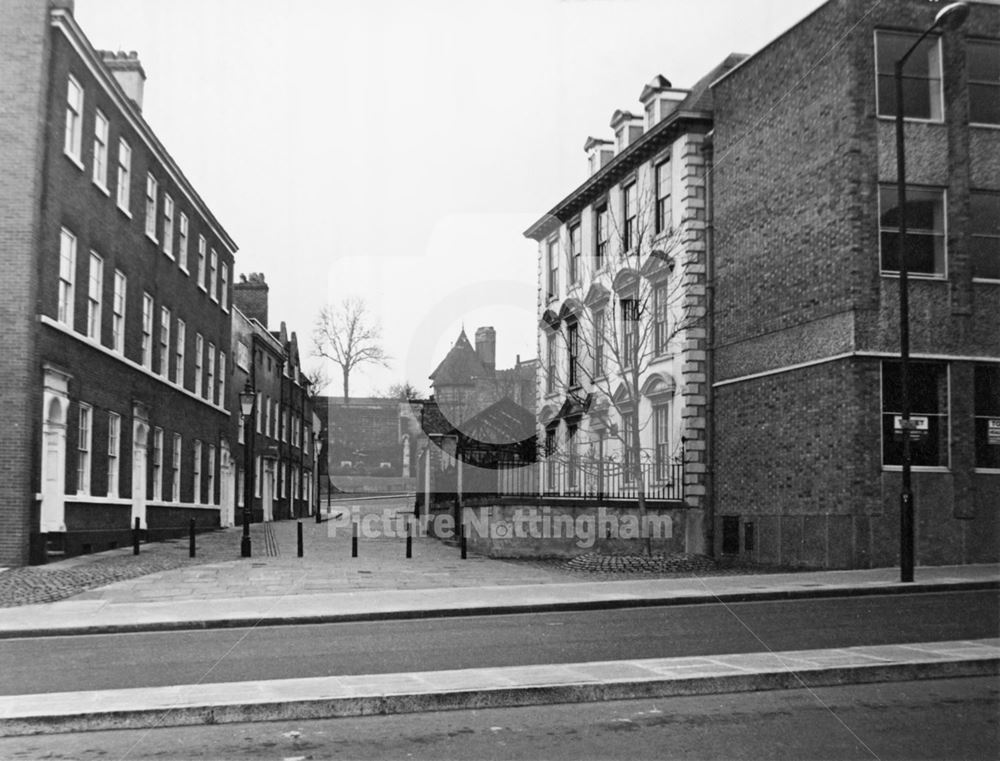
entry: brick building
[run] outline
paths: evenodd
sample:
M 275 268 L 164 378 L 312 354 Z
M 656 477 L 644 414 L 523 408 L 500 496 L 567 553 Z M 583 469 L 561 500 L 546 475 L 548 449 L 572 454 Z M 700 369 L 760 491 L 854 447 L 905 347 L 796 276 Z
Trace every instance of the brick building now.
M 277 331 L 268 330 L 269 309 L 268 302 L 269 288 L 262 273 L 242 277 L 233 287 L 232 351 L 234 366 L 230 398 L 236 442 L 234 450 L 235 496 L 233 513 L 223 509 L 224 525 L 241 524 L 245 497 L 246 431 L 239 404 L 239 394 L 248 389 L 255 394 L 252 430 L 253 440 L 251 455 L 254 469 L 254 492 L 251 503 L 251 515 L 255 522 L 311 516 L 315 506 L 317 442 L 309 383 L 302 371 L 296 332 L 289 333 L 283 321 Z
M 899 316 L 893 63 L 931 25 L 940 6 L 916 0 L 831 0 L 714 84 L 714 336 L 715 548 L 765 561 L 820 567 L 886 566 L 898 563 L 901 442 L 895 425 L 899 410 Z M 989 436 L 1000 414 L 1000 6 L 975 1 L 962 28 L 932 33 L 907 62 L 906 121 L 913 416 L 924 431 L 913 446 L 918 564 L 995 561 L 1000 553 L 1000 441 Z
M 185 528 L 192 517 L 201 526 L 218 525 L 222 468 L 230 434 L 227 385 L 230 336 L 230 284 L 235 244 L 142 117 L 144 72 L 136 55 L 96 51 L 73 19 L 71 1 L 3 0 L 0 29 L 0 119 L 3 123 L 0 240 L 4 256 L 0 382 L 0 423 L 3 427 L 0 488 L 0 565 L 21 564 L 51 552 L 95 552 L 127 541 L 135 519 L 152 533 Z

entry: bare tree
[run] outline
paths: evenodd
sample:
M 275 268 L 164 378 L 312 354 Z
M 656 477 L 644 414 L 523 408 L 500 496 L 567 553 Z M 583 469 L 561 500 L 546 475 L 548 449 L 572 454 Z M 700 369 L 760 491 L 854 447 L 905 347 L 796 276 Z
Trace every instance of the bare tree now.
M 388 358 L 381 345 L 381 331 L 378 323 L 370 318 L 364 301 L 359 298 L 346 298 L 338 305 L 327 305 L 322 308 L 316 320 L 313 336 L 315 355 L 329 360 L 341 368 L 344 402 L 348 402 L 351 373 L 358 367 L 365 364 L 387 365 Z
M 392 384 L 384 395 L 390 398 L 394 398 L 403 401 L 419 400 L 422 396 L 421 392 L 412 384 L 406 381 L 400 383 Z
M 308 389 L 308 395 L 312 400 L 322 395 L 324 391 L 330 384 L 331 380 L 325 369 L 321 365 L 317 365 L 303 372 L 309 384 Z
M 578 299 L 567 298 L 561 314 L 552 316 L 545 362 L 541 369 L 542 382 L 550 389 L 558 389 L 582 409 L 591 404 L 590 415 L 606 417 L 613 410 L 622 425 L 605 422 L 604 436 L 620 443 L 623 471 L 635 486 L 640 519 L 644 522 L 647 512 L 644 460 L 661 463 L 665 453 L 642 449 L 640 433 L 654 423 L 654 414 L 640 415 L 640 403 L 653 361 L 671 353 L 679 353 L 684 332 L 701 321 L 701 313 L 686 304 L 683 268 L 683 222 L 670 229 L 668 221 L 656 219 L 662 211 L 655 208 L 649 196 L 631 198 L 631 216 L 622 220 L 609 206 L 605 213 L 606 265 L 614 281 L 591 289 L 589 303 L 582 293 Z M 563 451 L 555 441 L 546 442 L 556 447 L 546 455 L 566 462 L 585 476 L 588 463 L 577 455 L 575 440 Z M 682 454 L 679 442 L 668 455 L 672 460 Z M 651 539 L 646 537 L 646 553 L 651 552 Z M 572 241 L 560 249 L 573 251 Z M 600 457 L 591 461 L 601 468 Z

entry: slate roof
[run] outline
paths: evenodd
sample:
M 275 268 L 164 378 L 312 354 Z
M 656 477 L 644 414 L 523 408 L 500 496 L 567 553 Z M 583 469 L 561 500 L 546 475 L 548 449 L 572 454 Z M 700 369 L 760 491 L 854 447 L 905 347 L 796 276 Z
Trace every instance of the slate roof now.
M 436 387 L 447 385 L 475 385 L 475 378 L 486 378 L 490 376 L 470 342 L 463 328 L 457 340 L 445 357 L 429 377 Z
M 475 443 L 491 445 L 519 443 L 533 438 L 535 434 L 535 419 L 531 412 L 505 396 L 479 413 L 465 421 L 451 432 L 458 434 L 464 443 Z

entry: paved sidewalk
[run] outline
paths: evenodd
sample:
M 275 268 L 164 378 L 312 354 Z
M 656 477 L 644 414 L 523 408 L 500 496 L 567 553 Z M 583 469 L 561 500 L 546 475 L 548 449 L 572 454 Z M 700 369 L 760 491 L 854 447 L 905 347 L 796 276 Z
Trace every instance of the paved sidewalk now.
M 319 524 L 303 520 L 304 558 L 297 557 L 297 521 L 252 525 L 253 558 L 239 558 L 240 528 L 199 535 L 196 560 L 187 559 L 187 541 L 144 545 L 138 559 L 127 548 L 29 570 L 39 574 L 89 578 L 95 569 L 123 569 L 124 579 L 54 602 L 6 607 L 0 617 L 0 637 L 280 624 L 519 612 L 526 610 L 584 609 L 726 601 L 975 588 L 1000 588 L 1000 565 L 918 567 L 915 584 L 899 584 L 898 569 L 754 574 L 740 573 L 596 574 L 573 572 L 561 564 L 496 560 L 471 554 L 463 561 L 458 548 L 427 537 L 413 538 L 413 558 L 405 558 L 405 538 L 361 538 L 358 558 L 351 557 L 351 532 L 345 521 Z M 354 502 L 360 512 L 409 511 L 405 499 Z M 8 578 L 16 588 L 18 570 L 0 573 L 0 589 Z M 337 512 L 352 509 L 349 501 L 334 505 Z
M 313 678 L 26 695 L 0 697 L 0 736 L 107 729 L 129 729 L 274 720 L 307 719 L 430 711 L 740 692 L 947 677 L 997 675 L 1000 664 L 1000 639 L 796 651 L 603 662 Z

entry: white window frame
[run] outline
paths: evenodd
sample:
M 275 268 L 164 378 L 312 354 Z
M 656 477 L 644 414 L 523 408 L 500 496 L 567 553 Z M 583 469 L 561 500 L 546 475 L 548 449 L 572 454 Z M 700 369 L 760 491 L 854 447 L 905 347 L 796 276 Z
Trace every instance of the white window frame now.
M 75 286 L 77 239 L 75 235 L 65 228 L 61 228 L 60 237 L 60 257 L 57 312 L 57 320 L 71 328 L 75 327 Z
M 936 65 L 937 72 L 925 78 L 929 86 L 936 81 L 936 92 L 929 91 L 931 117 L 903 116 L 906 121 L 941 123 L 945 120 L 945 107 L 943 87 L 943 68 L 941 40 L 940 36 L 930 35 L 920 45 L 930 44 L 929 55 L 936 59 L 930 62 L 929 67 Z M 883 113 L 883 106 L 879 93 L 881 89 L 880 84 L 892 82 L 894 99 L 895 95 L 894 80 L 894 71 L 879 71 L 879 36 L 909 38 L 911 44 L 917 41 L 919 33 L 885 29 L 875 29 L 874 34 L 874 57 L 876 93 L 876 113 L 879 118 L 895 120 L 896 113 Z M 912 99 L 905 100 L 906 79 L 918 79 L 913 73 L 913 67 L 919 59 L 919 55 L 915 50 L 904 71 L 904 103 L 912 103 Z M 938 114 L 934 114 L 936 107 Z
M 93 340 L 100 342 L 101 338 L 103 278 L 104 261 L 96 252 L 91 251 L 88 283 L 87 336 Z
M 91 465 L 93 410 L 92 406 L 81 402 L 79 406 L 77 441 L 77 495 L 89 495 L 91 491 Z
M 114 292 L 112 306 L 112 349 L 119 354 L 124 355 L 126 314 L 127 276 L 116 268 L 114 278 Z
M 214 404 L 216 388 L 215 389 L 216 378 L 215 374 L 216 370 L 216 348 L 213 342 L 208 342 L 207 354 L 206 391 L 206 399 Z
M 118 208 L 131 218 L 130 205 L 131 161 L 131 147 L 124 138 L 120 138 L 118 145 L 118 158 L 116 192 L 116 201 Z
M 222 262 L 220 266 L 221 281 L 219 295 L 219 302 L 221 307 L 224 312 L 229 313 L 229 307 L 228 291 L 229 283 L 229 271 L 227 263 Z
M 256 472 L 254 496 L 260 499 L 262 492 L 262 458 L 259 454 L 255 456 L 255 468 Z
M 203 291 L 207 290 L 205 281 L 206 277 L 207 242 L 203 235 L 198 235 L 198 252 L 197 273 L 196 277 L 199 288 Z
M 180 485 L 182 473 L 182 438 L 180 433 L 174 433 L 173 438 L 171 464 L 172 475 L 171 480 L 171 488 L 170 501 L 175 502 L 180 502 Z
M 218 302 L 217 288 L 218 284 L 218 255 L 215 249 L 211 247 L 210 251 L 209 270 L 209 296 L 212 301 Z
M 199 397 L 204 397 L 203 385 L 204 339 L 201 333 L 197 333 L 195 342 L 194 385 L 193 391 Z
M 1000 219 L 995 218 L 988 214 L 982 219 L 974 213 L 970 215 L 969 238 L 971 244 L 974 240 L 986 241 L 992 241 L 996 251 L 996 256 L 1000 257 Z M 977 189 L 970 191 L 970 206 L 975 197 L 990 197 L 996 199 L 995 203 L 1000 203 L 1000 192 L 992 191 L 982 191 Z M 1000 278 L 994 278 L 976 275 L 976 262 L 973 257 L 971 264 L 973 271 L 973 281 L 978 282 L 986 282 L 995 283 L 1000 282 Z M 992 231 L 989 226 L 991 221 L 994 227 Z M 1000 268 L 1000 260 L 996 264 Z M 976 254 L 973 249 L 972 256 Z
M 156 232 L 158 190 L 158 182 L 151 172 L 147 174 L 145 205 L 145 233 L 148 238 L 157 243 Z
M 94 128 L 92 178 L 93 183 L 103 192 L 107 195 L 109 191 L 107 185 L 107 176 L 109 152 L 109 121 L 102 111 L 96 109 L 94 120 Z
M 159 427 L 155 427 L 153 432 L 152 443 L 152 457 L 153 501 L 162 501 L 163 492 L 162 488 L 163 482 L 163 452 L 164 434 L 163 429 Z
M 170 333 L 172 318 L 171 312 L 169 308 L 161 305 L 160 316 L 160 335 L 159 339 L 160 349 L 160 375 L 165 378 L 169 378 L 169 370 L 171 350 Z
M 189 236 L 189 221 L 188 216 L 183 212 L 179 212 L 179 244 L 177 258 L 180 269 L 188 274 L 188 258 Z
M 174 202 L 171 196 L 165 193 L 163 203 L 163 234 L 162 249 L 165 255 L 172 259 L 176 258 L 173 251 L 174 233 L 174 223 L 175 209 Z
M 108 413 L 108 442 L 107 453 L 108 457 L 107 478 L 107 497 L 116 498 L 119 494 L 120 466 L 121 420 L 121 416 L 113 411 Z
M 65 119 L 64 152 L 79 168 L 83 169 L 82 158 L 82 128 L 84 108 L 84 89 L 77 79 L 73 75 L 68 75 L 67 80 L 66 112 Z
M 153 297 L 148 293 L 144 292 L 142 303 L 142 322 L 141 327 L 142 331 L 141 348 L 141 365 L 148 370 L 152 372 L 152 365 L 153 349 L 152 345 L 153 337 L 153 320 L 154 304 Z
M 186 335 L 186 322 L 182 319 L 178 317 L 177 322 L 175 340 L 175 359 L 174 382 L 183 387 L 184 381 L 185 347 Z
M 220 351 L 218 355 L 218 374 L 217 378 L 218 388 L 218 396 L 217 403 L 219 406 L 226 407 L 226 356 L 225 352 Z
M 213 505 L 217 505 L 215 497 L 215 477 L 216 455 L 216 448 L 214 444 L 208 444 L 208 494 L 206 504 Z
M 989 127 L 1000 127 L 1000 120 L 995 122 L 987 121 L 975 121 L 972 115 L 973 103 L 976 99 L 973 96 L 973 87 L 991 87 L 1000 90 L 1000 79 L 994 81 L 974 78 L 971 71 L 971 63 L 967 62 L 971 56 L 972 48 L 976 46 L 996 49 L 995 55 L 1000 56 L 1000 40 L 974 39 L 967 39 L 966 44 L 967 65 L 970 70 L 968 80 L 970 108 L 970 116 L 969 121 L 970 125 Z
M 947 191 L 944 187 L 906 184 L 907 207 L 911 208 L 919 194 L 932 194 L 940 198 L 941 233 L 933 230 L 929 233 L 941 241 L 941 269 L 930 273 L 913 269 L 912 255 L 908 273 L 909 278 L 944 280 L 948 279 L 949 263 L 948 238 L 948 204 Z M 897 185 L 889 183 L 881 183 L 878 190 L 879 256 L 880 274 L 884 276 L 898 277 L 899 269 L 885 269 L 884 264 L 886 253 L 883 249 L 882 242 L 883 233 L 899 232 L 898 224 L 894 227 L 883 225 L 882 220 L 884 213 L 882 207 L 883 203 L 882 192 L 896 193 Z M 925 228 L 915 228 L 911 223 L 907 230 L 907 236 L 928 235 Z M 892 251 L 894 257 L 897 251 Z
M 192 471 L 193 475 L 193 485 L 192 502 L 195 504 L 202 504 L 202 442 L 196 439 L 193 443 L 193 467 Z

